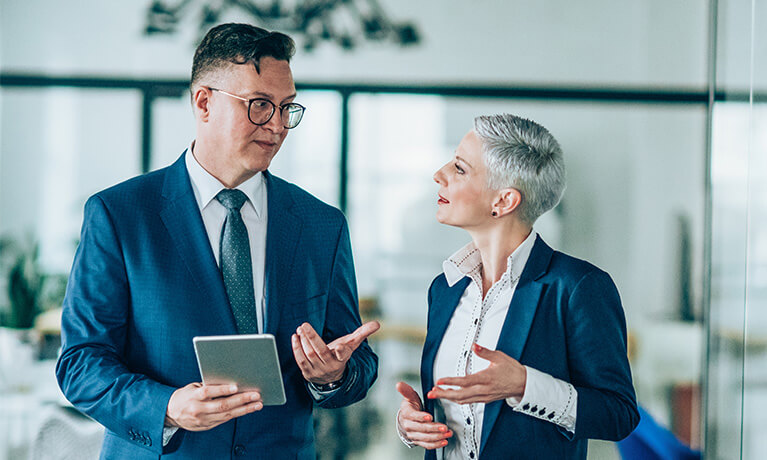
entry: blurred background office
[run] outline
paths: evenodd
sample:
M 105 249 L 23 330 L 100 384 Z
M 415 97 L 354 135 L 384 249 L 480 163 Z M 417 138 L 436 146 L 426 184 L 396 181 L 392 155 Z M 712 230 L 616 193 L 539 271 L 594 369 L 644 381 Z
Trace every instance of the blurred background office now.
M 630 357 L 640 406 L 678 441 L 712 459 L 767 459 L 767 333 L 767 0 L 647 1 L 489 0 L 172 0 L 108 1 L 0 0 L 0 458 L 96 458 L 102 433 L 100 426 L 76 413 L 59 394 L 52 371 L 57 353 L 61 297 L 78 239 L 83 205 L 88 195 L 130 177 L 168 165 L 191 143 L 194 127 L 187 87 L 193 51 L 204 31 L 220 22 L 241 21 L 289 33 L 299 44 L 292 66 L 301 104 L 308 108 L 302 125 L 289 136 L 270 169 L 344 211 L 350 223 L 363 317 L 381 320 L 383 327 L 371 343 L 381 357 L 380 375 L 368 400 L 344 411 L 320 411 L 315 420 L 322 459 L 420 459 L 422 451 L 402 446 L 392 424 L 400 398 L 393 385 L 401 379 L 417 385 L 421 344 L 424 340 L 427 288 L 446 257 L 468 241 L 465 233 L 436 223 L 436 188 L 431 174 L 447 160 L 476 115 L 509 112 L 531 118 L 546 126 L 563 145 L 569 184 L 562 203 L 535 226 L 553 247 L 595 263 L 612 275 L 622 294 L 630 336 Z M 590 459 L 634 458 L 613 443 L 591 442 Z

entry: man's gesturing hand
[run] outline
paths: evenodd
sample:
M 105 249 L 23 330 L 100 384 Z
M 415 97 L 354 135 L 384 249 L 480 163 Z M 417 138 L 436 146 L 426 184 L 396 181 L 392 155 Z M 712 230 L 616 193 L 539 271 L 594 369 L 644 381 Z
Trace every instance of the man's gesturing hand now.
M 182 428 L 191 431 L 202 431 L 207 430 L 233 419 L 262 409 L 263 405 L 260 394 L 254 391 L 238 393 L 236 385 L 204 385 L 200 383 L 192 383 L 175 391 L 171 396 L 166 412 L 166 425 Z
M 474 353 L 481 358 L 490 361 L 488 368 L 479 372 L 463 377 L 445 377 L 438 380 L 435 387 L 427 393 L 426 397 L 430 399 L 445 399 L 453 401 L 459 404 L 478 403 L 486 403 L 511 397 L 522 397 L 525 392 L 527 372 L 524 366 L 514 359 L 500 351 L 487 349 L 475 343 L 473 347 Z M 447 385 L 461 387 L 457 389 L 439 388 L 443 385 Z
M 324 384 L 337 381 L 342 378 L 346 365 L 352 354 L 366 338 L 378 330 L 381 326 L 376 320 L 364 324 L 351 333 L 335 340 L 327 345 L 309 323 L 303 323 L 291 338 L 294 357 L 305 379 L 316 384 Z
M 413 388 L 409 385 L 403 382 L 399 382 L 396 386 L 397 390 L 403 397 L 397 417 L 398 430 L 412 443 L 428 449 L 434 449 L 446 446 L 448 442 L 447 438 L 451 437 L 452 433 L 445 424 L 439 423 L 434 423 L 431 414 L 422 410 L 421 399 Z

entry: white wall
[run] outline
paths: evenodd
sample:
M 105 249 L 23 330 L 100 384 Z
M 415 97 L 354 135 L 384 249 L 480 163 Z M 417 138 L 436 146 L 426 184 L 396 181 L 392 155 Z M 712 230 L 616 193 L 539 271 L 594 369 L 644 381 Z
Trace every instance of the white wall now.
M 401 49 L 369 42 L 351 53 L 324 43 L 311 55 L 299 50 L 293 66 L 298 81 L 427 83 L 448 82 L 504 84 L 660 85 L 703 88 L 706 74 L 707 2 L 703 1 L 681 2 L 646 0 L 639 2 L 617 2 L 609 0 L 557 1 L 501 0 L 466 1 L 460 0 L 380 0 L 393 21 L 415 21 L 423 41 L 418 47 Z M 192 2 L 181 22 L 183 32 L 174 37 L 143 37 L 147 1 L 29 0 L 4 0 L 0 12 L 1 64 L 5 70 L 53 73 L 188 78 L 190 63 L 196 41 L 200 2 Z M 226 20 L 249 20 L 234 8 Z

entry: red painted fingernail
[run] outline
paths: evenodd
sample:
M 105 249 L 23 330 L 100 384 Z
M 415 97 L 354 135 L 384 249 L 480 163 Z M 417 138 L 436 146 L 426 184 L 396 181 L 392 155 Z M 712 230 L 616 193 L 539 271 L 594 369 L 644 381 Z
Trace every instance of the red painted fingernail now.
M 442 443 L 443 446 L 446 446 L 448 443 L 447 439 L 446 441 L 445 439 Z
M 443 426 L 442 426 L 438 428 L 440 429 L 439 430 L 444 433 L 447 431 L 447 428 Z

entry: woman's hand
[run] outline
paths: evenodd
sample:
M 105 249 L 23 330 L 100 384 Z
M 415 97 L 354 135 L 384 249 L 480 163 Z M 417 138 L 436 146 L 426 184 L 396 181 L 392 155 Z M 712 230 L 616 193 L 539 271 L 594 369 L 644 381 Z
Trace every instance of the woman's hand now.
M 409 385 L 403 382 L 399 382 L 396 386 L 397 390 L 403 397 L 397 419 L 398 429 L 412 443 L 428 449 L 434 449 L 445 447 L 448 443 L 447 438 L 451 437 L 452 433 L 445 424 L 439 423 L 434 423 L 431 414 L 422 410 L 421 399 L 413 388 Z
M 474 353 L 481 358 L 491 361 L 489 367 L 482 371 L 463 377 L 448 377 L 439 379 L 433 389 L 426 394 L 429 399 L 446 399 L 460 404 L 477 403 L 486 403 L 511 397 L 521 398 L 524 393 L 526 382 L 527 370 L 518 361 L 499 351 L 486 349 L 475 343 L 473 347 Z M 450 389 L 440 388 L 441 385 L 450 385 L 460 387 L 459 389 Z

